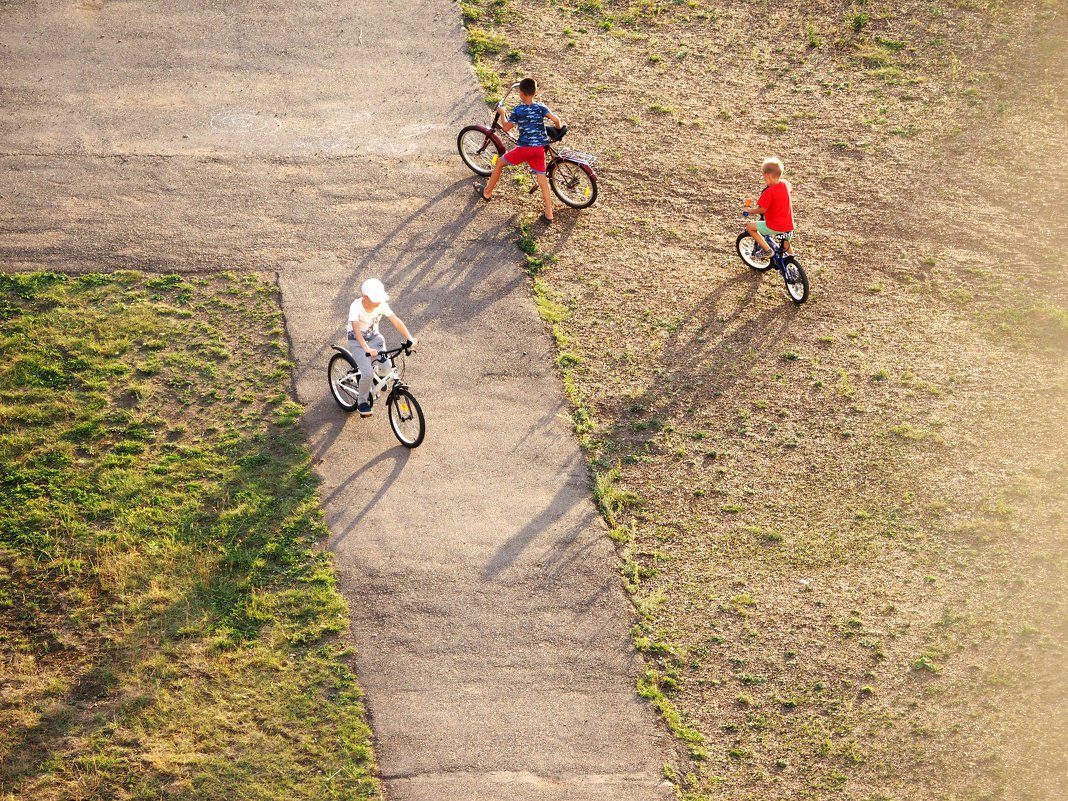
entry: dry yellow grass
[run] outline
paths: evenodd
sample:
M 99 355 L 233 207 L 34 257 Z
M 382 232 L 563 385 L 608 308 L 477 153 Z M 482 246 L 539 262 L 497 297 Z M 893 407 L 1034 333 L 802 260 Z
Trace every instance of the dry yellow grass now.
M 603 506 L 609 509 L 638 614 L 634 641 L 648 656 L 650 672 L 636 680 L 680 737 L 680 760 L 667 770 L 692 798 L 1055 798 L 1068 777 L 1068 689 L 1064 680 L 1067 527 L 1068 293 L 1063 282 L 1067 188 L 1059 167 L 1068 117 L 1059 88 L 1068 80 L 1063 3 L 925 3 L 809 4 L 473 1 L 466 5 L 469 23 L 506 37 L 499 54 L 519 50 L 519 64 L 484 52 L 481 75 L 495 67 L 506 82 L 529 72 L 542 82 L 542 98 L 573 126 L 567 144 L 600 155 L 601 199 L 589 212 L 558 211 L 556 226 L 538 236 L 538 252 L 557 257 L 539 273 L 538 294 L 554 303 L 554 333 L 576 355 L 565 371 Z M 750 274 L 733 253 L 741 198 L 755 191 L 760 160 L 769 153 L 782 156 L 795 189 L 799 253 L 813 281 L 811 300 L 795 310 L 773 277 Z

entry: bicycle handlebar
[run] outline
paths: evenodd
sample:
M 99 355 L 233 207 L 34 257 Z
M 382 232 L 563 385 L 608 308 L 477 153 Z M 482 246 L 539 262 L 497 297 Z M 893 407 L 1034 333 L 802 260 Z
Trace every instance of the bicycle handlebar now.
M 403 352 L 405 355 L 409 355 L 415 352 L 413 348 L 413 344 L 410 340 L 403 343 L 398 347 L 390 350 L 379 351 L 379 356 L 374 360 L 378 361 L 385 362 L 387 358 L 392 358 L 399 355 Z

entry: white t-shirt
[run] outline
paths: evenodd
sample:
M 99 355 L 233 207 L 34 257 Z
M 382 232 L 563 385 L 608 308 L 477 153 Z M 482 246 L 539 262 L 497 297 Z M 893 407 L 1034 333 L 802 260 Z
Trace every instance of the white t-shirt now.
M 380 320 L 384 317 L 392 316 L 393 312 L 387 302 L 382 302 L 376 305 L 371 313 L 365 309 L 361 296 L 350 305 L 348 320 L 348 331 L 352 332 L 352 324 L 356 322 L 365 339 L 378 333 Z

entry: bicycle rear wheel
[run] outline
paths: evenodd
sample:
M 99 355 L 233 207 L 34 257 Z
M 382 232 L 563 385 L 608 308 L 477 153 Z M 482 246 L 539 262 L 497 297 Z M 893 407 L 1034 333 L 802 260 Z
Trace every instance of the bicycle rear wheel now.
M 806 273 L 795 257 L 787 256 L 784 260 L 784 280 L 787 293 L 795 305 L 799 305 L 807 299 L 809 292 L 809 283 Z
M 425 436 L 425 422 L 423 413 L 419 404 L 411 393 L 405 389 L 397 389 L 391 395 L 388 402 L 388 416 L 391 427 L 395 435 L 403 446 L 409 448 L 419 447 Z
M 462 129 L 457 138 L 457 147 L 462 160 L 472 171 L 481 176 L 489 176 L 494 168 L 496 160 L 504 155 L 504 151 L 496 143 L 480 126 L 472 125 Z
M 747 231 L 743 231 L 737 238 L 736 243 L 736 249 L 738 254 L 744 263 L 752 269 L 763 273 L 772 267 L 772 263 L 770 255 L 762 259 L 757 259 L 753 257 L 753 252 L 757 247 L 757 243 L 754 239 Z
M 560 200 L 570 207 L 578 209 L 586 208 L 592 205 L 597 198 L 598 188 L 593 171 L 586 165 L 564 158 L 553 163 L 548 172 L 548 179 L 554 192 Z
M 331 358 L 328 365 L 328 381 L 333 398 L 340 407 L 347 412 L 355 410 L 358 403 L 358 385 L 361 373 L 340 353 L 335 353 Z

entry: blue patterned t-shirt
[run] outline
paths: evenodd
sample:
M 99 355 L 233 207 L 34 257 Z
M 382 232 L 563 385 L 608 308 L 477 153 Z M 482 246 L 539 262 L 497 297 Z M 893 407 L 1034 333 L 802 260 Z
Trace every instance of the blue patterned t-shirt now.
M 550 109 L 543 104 L 535 102 L 531 104 L 522 103 L 513 108 L 508 120 L 519 127 L 518 145 L 524 147 L 544 146 L 550 142 L 545 129 L 545 116 L 551 113 Z

